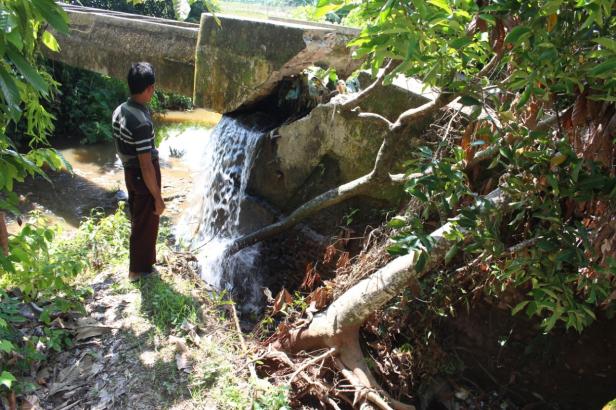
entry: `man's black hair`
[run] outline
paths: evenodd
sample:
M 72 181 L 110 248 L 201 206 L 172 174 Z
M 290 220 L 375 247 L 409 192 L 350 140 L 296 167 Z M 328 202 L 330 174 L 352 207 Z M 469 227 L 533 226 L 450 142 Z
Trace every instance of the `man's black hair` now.
M 151 64 L 147 62 L 139 62 L 133 64 L 129 70 L 127 79 L 128 85 L 131 95 L 139 94 L 143 92 L 147 87 L 155 83 L 155 75 L 154 70 Z

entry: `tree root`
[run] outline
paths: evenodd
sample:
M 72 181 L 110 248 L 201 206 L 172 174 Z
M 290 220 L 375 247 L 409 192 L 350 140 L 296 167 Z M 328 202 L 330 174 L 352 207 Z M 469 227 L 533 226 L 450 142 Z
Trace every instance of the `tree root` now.
M 354 406 L 364 401 L 368 401 L 382 410 L 415 410 L 414 406 L 403 403 L 394 399 L 387 394 L 378 383 L 372 374 L 364 359 L 359 342 L 357 330 L 352 335 L 344 338 L 345 344 L 339 348 L 340 355 L 335 360 L 336 365 L 339 370 L 355 389 L 355 393 Z

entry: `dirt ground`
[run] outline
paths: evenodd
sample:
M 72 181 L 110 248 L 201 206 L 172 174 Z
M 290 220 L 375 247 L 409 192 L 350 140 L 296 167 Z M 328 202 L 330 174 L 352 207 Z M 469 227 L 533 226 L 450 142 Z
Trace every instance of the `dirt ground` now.
M 65 351 L 52 355 L 44 367 L 37 371 L 35 381 L 39 388 L 24 401 L 23 408 L 64 410 L 73 409 L 202 409 L 237 408 L 250 398 L 251 387 L 246 362 L 230 312 L 229 305 L 194 277 L 190 261 L 167 255 L 165 264 L 158 268 L 159 274 L 133 284 L 126 281 L 124 269 L 116 268 L 102 272 L 92 279 L 91 286 L 94 292 L 86 304 L 87 315 L 63 320 L 57 319 L 57 326 L 68 330 L 74 337 L 74 345 Z

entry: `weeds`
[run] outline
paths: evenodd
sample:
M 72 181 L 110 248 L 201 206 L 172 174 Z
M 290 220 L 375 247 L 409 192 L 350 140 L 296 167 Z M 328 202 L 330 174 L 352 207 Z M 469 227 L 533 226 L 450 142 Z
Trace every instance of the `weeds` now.
M 143 315 L 148 318 L 156 327 L 160 331 L 167 332 L 172 329 L 178 328 L 185 322 L 195 323 L 197 320 L 197 307 L 192 297 L 180 293 L 159 277 L 153 277 L 143 281 L 140 287 L 142 298 L 141 307 Z

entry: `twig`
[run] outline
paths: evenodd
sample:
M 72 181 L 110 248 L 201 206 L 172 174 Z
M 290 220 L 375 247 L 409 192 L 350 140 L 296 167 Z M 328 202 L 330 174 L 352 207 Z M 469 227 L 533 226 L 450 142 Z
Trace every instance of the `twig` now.
M 383 124 L 389 128 L 393 125 L 392 124 L 388 119 L 383 116 L 379 114 L 368 112 L 359 112 L 358 114 L 358 118 L 369 120 L 376 123 Z
M 377 76 L 374 82 L 360 92 L 353 98 L 341 104 L 341 108 L 349 109 L 350 108 L 354 108 L 358 106 L 371 94 L 373 90 L 379 87 L 383 82 L 386 76 L 394 70 L 398 66 L 400 62 L 391 60 L 385 67 Z
M 250 356 L 245 340 L 242 333 L 239 321 L 235 307 L 235 303 L 230 303 L 232 314 L 236 328 L 237 332 L 243 352 L 247 359 L 250 360 L 249 356 Z M 258 380 L 255 367 L 253 362 L 249 361 L 248 367 L 252 377 Z
M 322 360 L 324 360 L 332 355 L 336 352 L 336 347 L 329 349 L 324 353 L 309 360 L 305 362 L 293 373 L 288 382 L 289 386 L 297 376 L 297 375 L 308 367 Z

